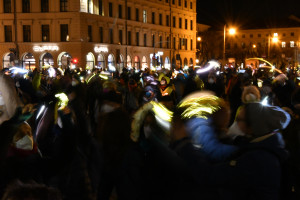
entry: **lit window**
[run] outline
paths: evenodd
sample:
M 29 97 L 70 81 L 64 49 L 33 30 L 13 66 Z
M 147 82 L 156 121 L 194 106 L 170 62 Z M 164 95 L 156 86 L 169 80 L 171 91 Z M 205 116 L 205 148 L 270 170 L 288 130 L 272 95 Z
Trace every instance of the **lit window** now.
M 282 48 L 285 48 L 286 46 L 286 42 L 282 42 Z
M 295 45 L 294 41 L 290 41 L 290 47 L 294 47 Z
M 143 10 L 143 23 L 147 23 L 147 11 L 145 10 Z
M 92 0 L 88 0 L 88 13 L 94 14 L 93 13 L 93 1 Z

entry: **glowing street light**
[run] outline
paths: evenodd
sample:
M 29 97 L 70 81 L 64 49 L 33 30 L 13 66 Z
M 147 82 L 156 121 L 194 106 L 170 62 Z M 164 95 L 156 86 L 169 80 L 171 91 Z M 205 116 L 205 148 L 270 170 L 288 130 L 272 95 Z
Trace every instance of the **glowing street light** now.
M 275 43 L 279 42 L 278 33 L 274 33 L 272 38 L 271 38 L 271 34 L 269 34 L 268 41 L 268 58 L 270 57 L 270 53 L 271 43 L 271 39 L 274 44 Z
M 236 33 L 236 29 L 234 28 L 230 28 L 229 30 L 229 34 L 232 35 L 234 35 Z
M 226 23 L 224 26 L 224 37 L 223 52 L 223 62 L 225 66 L 226 60 L 226 50 L 225 52 L 226 44 Z M 236 29 L 234 28 L 229 28 L 228 32 L 230 36 L 231 35 L 235 35 L 236 33 Z
M 199 62 L 200 56 L 201 56 L 202 48 L 202 43 L 201 45 L 202 41 L 202 39 L 199 35 L 197 38 L 197 47 L 196 56 L 197 60 L 196 58 L 196 64 L 200 63 Z
M 279 37 L 273 37 L 272 40 L 273 43 L 277 43 L 279 41 L 278 38 Z
M 256 45 L 254 43 L 252 47 L 255 48 L 256 48 Z

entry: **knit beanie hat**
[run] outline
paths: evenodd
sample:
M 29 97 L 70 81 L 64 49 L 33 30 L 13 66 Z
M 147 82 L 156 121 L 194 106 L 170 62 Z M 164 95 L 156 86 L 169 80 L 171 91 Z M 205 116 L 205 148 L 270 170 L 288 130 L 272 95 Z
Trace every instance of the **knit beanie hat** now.
M 276 106 L 269 106 L 263 105 L 260 103 L 250 103 L 245 106 L 246 110 L 246 118 L 249 123 L 249 124 L 253 131 L 253 136 L 258 137 L 268 134 L 276 130 L 286 128 L 289 123 L 291 119 L 290 115 L 282 109 Z

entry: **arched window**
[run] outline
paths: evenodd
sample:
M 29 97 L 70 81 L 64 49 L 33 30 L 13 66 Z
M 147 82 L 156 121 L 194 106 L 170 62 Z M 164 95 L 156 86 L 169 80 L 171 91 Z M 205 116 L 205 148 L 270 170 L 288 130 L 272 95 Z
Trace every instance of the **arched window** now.
M 186 57 L 184 60 L 184 67 L 188 66 L 188 61 Z
M 190 58 L 189 65 L 192 66 L 193 66 L 193 60 L 194 59 Z
M 97 59 L 98 65 L 99 68 L 104 69 L 105 69 L 105 60 L 103 55 L 101 54 L 99 54 Z
M 58 66 L 64 69 L 70 67 L 71 63 L 72 56 L 68 53 L 67 52 L 63 52 L 59 54 L 58 59 Z
M 119 73 L 122 73 L 124 66 L 124 58 L 121 54 L 120 56 L 120 60 L 118 66 L 119 64 L 117 71 L 118 69 Z
M 95 58 L 93 54 L 94 53 L 89 52 L 86 56 L 86 69 L 88 69 L 92 70 L 94 68 L 95 64 Z
M 6 53 L 3 58 L 3 66 L 1 67 L 5 68 L 9 68 L 15 66 L 15 61 L 16 59 L 15 54 L 11 53 Z
M 170 60 L 167 56 L 165 59 L 164 68 L 170 70 L 171 65 L 170 64 Z
M 130 55 L 127 55 L 127 69 L 131 69 L 132 67 L 132 60 Z
M 142 70 L 146 70 L 144 69 L 148 68 L 147 60 L 146 56 L 143 56 L 142 59 Z
M 26 53 L 22 58 L 22 67 L 29 70 L 34 70 L 36 67 L 36 62 L 34 56 L 30 53 Z
M 50 53 L 47 52 L 47 53 L 42 54 L 40 58 L 40 68 L 45 67 L 52 66 L 52 67 L 54 66 L 54 62 L 53 57 Z
M 138 56 L 135 56 L 134 59 L 134 65 L 135 69 L 140 69 L 140 61 Z
M 113 55 L 114 54 L 109 54 L 108 59 L 108 70 L 113 72 L 116 71 L 115 64 L 115 59 Z

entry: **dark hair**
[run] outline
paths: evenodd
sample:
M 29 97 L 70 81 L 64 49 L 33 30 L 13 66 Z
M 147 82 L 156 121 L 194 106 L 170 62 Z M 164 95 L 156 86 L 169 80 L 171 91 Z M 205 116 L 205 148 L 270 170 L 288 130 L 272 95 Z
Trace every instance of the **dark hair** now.
M 34 182 L 30 183 L 23 183 L 19 180 L 14 182 L 7 187 L 5 192 L 2 198 L 2 200 L 21 200 L 25 199 L 36 200 L 62 200 L 61 194 L 58 190 L 54 188 L 48 187 L 47 186 L 42 184 L 38 184 Z

